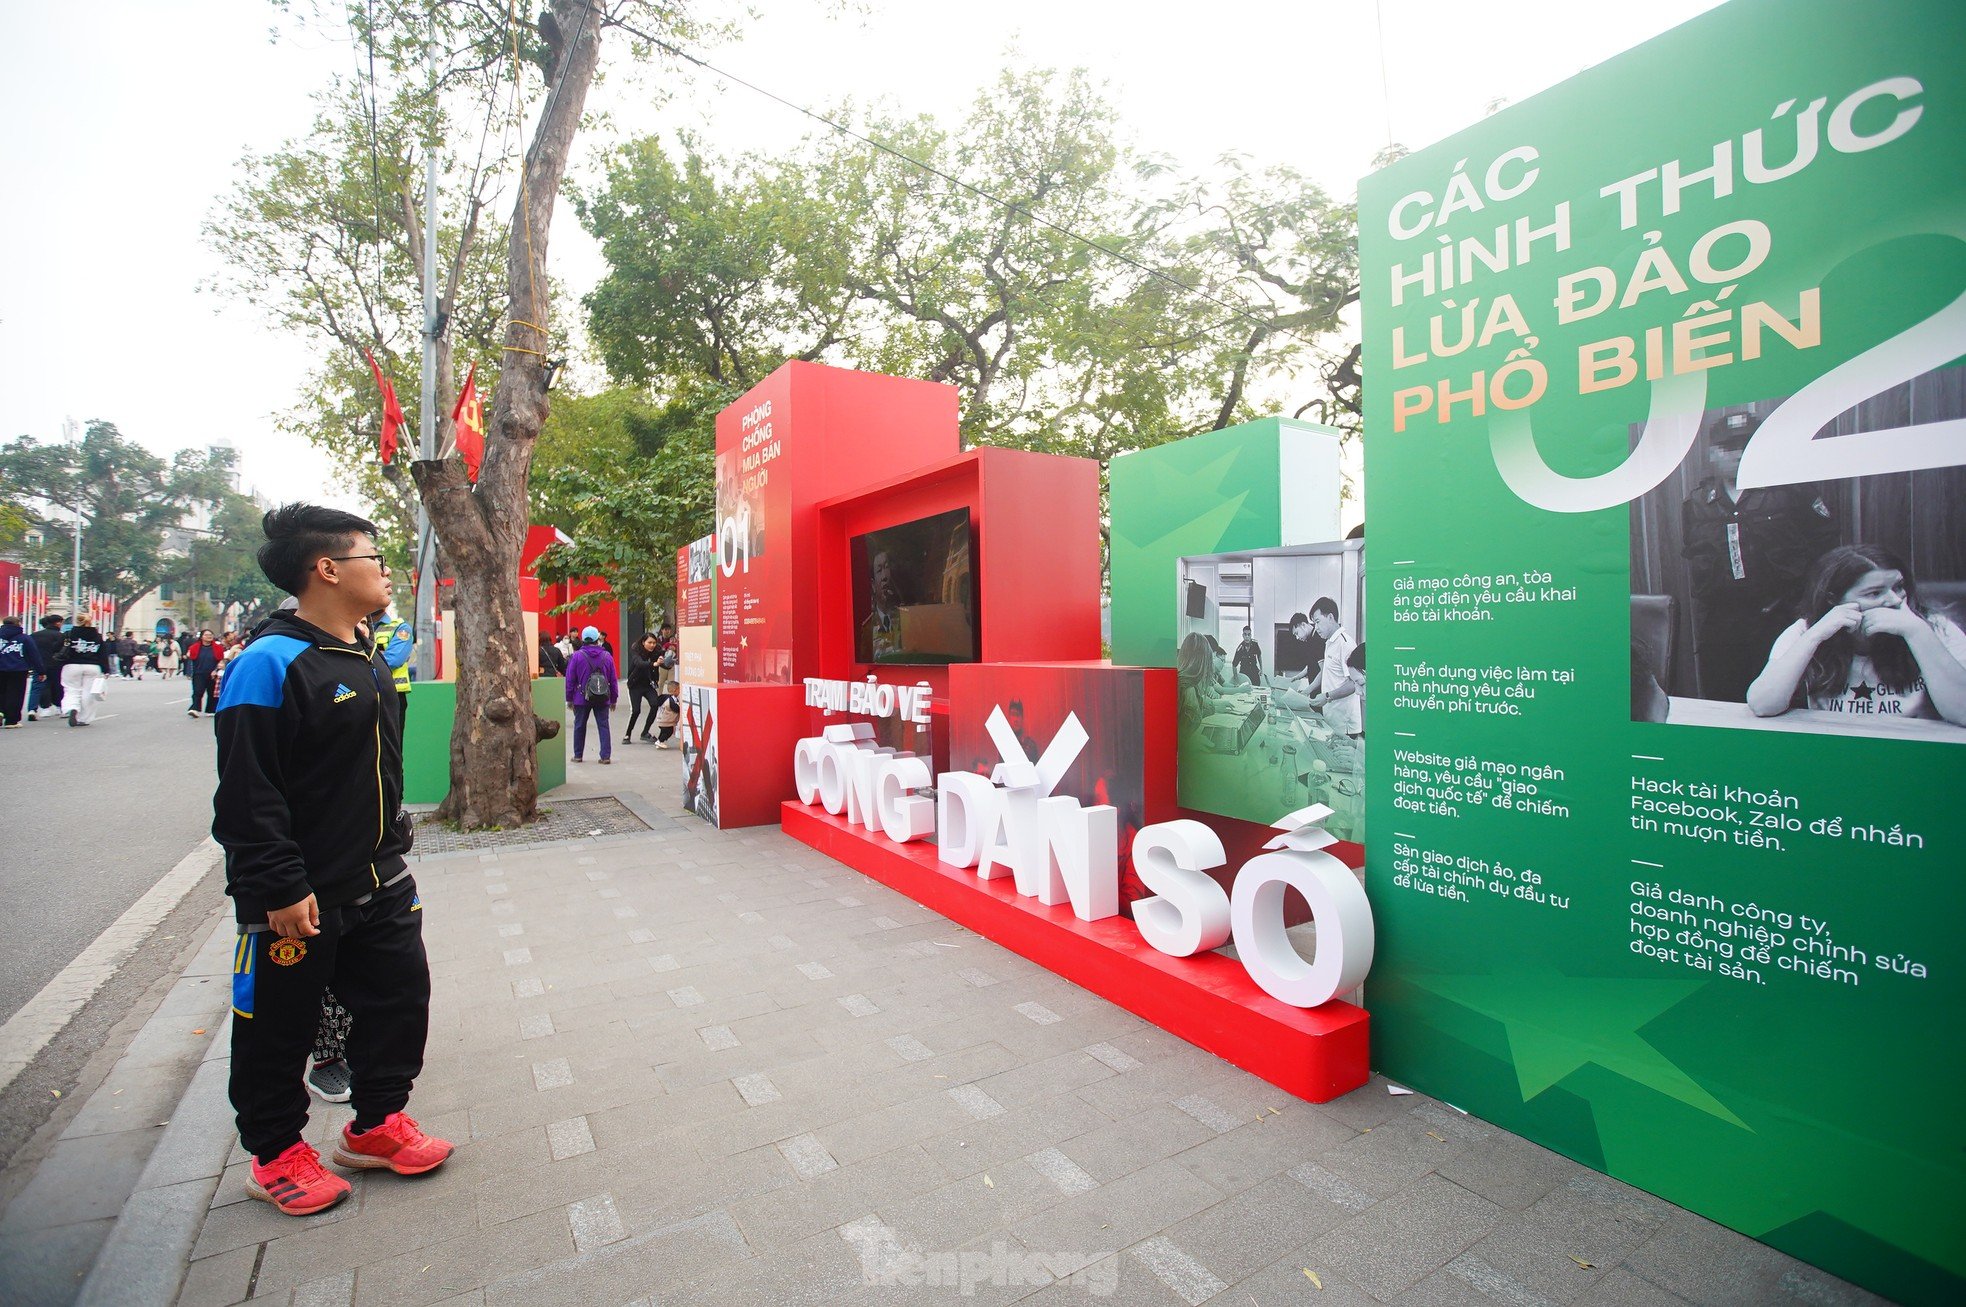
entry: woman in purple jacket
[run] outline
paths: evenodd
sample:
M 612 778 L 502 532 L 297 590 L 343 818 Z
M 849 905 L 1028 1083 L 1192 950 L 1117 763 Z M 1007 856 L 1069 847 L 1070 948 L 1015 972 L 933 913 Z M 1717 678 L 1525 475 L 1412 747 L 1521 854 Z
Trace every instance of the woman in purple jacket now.
M 599 732 L 600 763 L 611 764 L 611 739 L 608 712 L 618 699 L 617 669 L 613 656 L 601 646 L 601 632 L 589 625 L 581 632 L 581 646 L 568 661 L 566 672 L 566 696 L 574 712 L 573 761 L 582 763 L 589 719 L 593 718 Z

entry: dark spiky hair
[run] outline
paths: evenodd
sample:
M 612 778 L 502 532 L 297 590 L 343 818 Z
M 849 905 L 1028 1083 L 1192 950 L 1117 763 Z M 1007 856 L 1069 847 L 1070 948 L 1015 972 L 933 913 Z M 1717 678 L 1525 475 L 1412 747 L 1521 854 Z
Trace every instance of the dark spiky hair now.
M 279 506 L 266 514 L 261 525 L 267 539 L 257 552 L 257 562 L 271 584 L 297 597 L 302 591 L 317 559 L 347 550 L 356 534 L 377 535 L 377 527 L 371 522 L 347 511 L 297 501 Z

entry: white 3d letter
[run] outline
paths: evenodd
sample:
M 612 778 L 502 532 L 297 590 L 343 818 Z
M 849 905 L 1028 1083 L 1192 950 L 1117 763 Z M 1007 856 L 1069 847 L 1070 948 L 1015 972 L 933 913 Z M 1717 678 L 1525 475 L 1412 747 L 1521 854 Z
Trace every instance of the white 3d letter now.
M 1048 905 L 1069 901 L 1077 918 L 1090 922 L 1118 915 L 1117 809 L 1110 805 L 1082 807 L 1077 799 L 1059 796 L 1042 800 L 1038 806 L 1043 845 L 1037 860 L 1040 872 L 1036 898 Z M 1019 890 L 1023 893 L 1023 876 L 1019 877 Z
M 827 747 L 821 751 L 817 765 L 818 790 L 822 805 L 830 814 L 841 815 L 847 807 L 847 793 L 849 784 L 847 752 L 872 746 L 872 727 L 866 723 L 849 723 L 825 727 L 824 737 Z
M 889 839 L 902 843 L 924 838 L 933 832 L 935 823 L 935 804 L 929 799 L 911 792 L 929 786 L 931 779 L 927 761 L 912 754 L 896 754 L 876 764 L 874 788 L 874 807 L 879 816 L 880 827 Z
M 1246 863 L 1237 874 L 1231 898 L 1233 936 L 1241 962 L 1252 979 L 1271 996 L 1293 1006 L 1309 1009 L 1360 986 L 1371 967 L 1375 940 L 1373 917 L 1363 890 L 1351 869 L 1322 849 L 1336 838 L 1320 828 L 1331 809 L 1315 804 L 1274 824 L 1286 832 L 1265 846 L 1272 850 Z M 1297 889 L 1309 903 L 1318 936 L 1314 959 L 1307 962 L 1292 945 L 1283 925 L 1283 894 L 1286 887 Z
M 795 746 L 794 763 L 794 778 L 799 801 L 808 805 L 814 804 L 819 798 L 820 786 L 820 762 L 828 750 L 823 737 L 813 737 L 799 740 Z
M 845 818 L 851 824 L 857 824 L 876 832 L 882 830 L 876 802 L 877 769 L 896 752 L 890 747 L 875 748 L 864 746 L 854 751 L 842 750 L 847 782 Z
M 983 842 L 995 828 L 998 790 L 985 778 L 968 772 L 950 772 L 939 776 L 937 804 L 938 860 L 961 869 L 975 866 L 981 853 Z
M 1198 821 L 1182 819 L 1148 826 L 1138 832 L 1131 848 L 1136 875 L 1155 896 L 1135 901 L 1133 908 L 1134 921 L 1142 937 L 1155 949 L 1171 956 L 1186 957 L 1220 947 L 1231 935 L 1230 898 L 1208 871 L 1225 863 L 1224 849 L 1216 833 Z

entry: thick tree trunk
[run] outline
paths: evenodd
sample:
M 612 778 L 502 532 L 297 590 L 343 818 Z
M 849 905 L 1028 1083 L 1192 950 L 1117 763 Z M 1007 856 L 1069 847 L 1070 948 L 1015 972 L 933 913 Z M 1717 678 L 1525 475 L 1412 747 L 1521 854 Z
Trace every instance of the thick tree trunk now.
M 531 821 L 536 816 L 537 776 L 535 746 L 540 737 L 530 703 L 530 680 L 516 576 L 522 532 L 497 531 L 482 491 L 474 493 L 459 459 L 415 463 L 413 473 L 454 566 L 457 583 L 456 606 L 457 705 L 451 741 L 451 787 L 438 815 L 468 828 L 513 827 Z
M 567 40 L 548 79 L 548 96 L 530 149 L 508 244 L 507 268 L 510 305 L 503 364 L 490 407 L 484 461 L 474 490 L 459 459 L 416 462 L 412 473 L 456 576 L 458 696 L 451 746 L 451 789 L 438 814 L 467 828 L 520 825 L 535 818 L 537 802 L 536 744 L 558 732 L 558 722 L 540 722 L 531 711 L 529 666 L 517 573 L 528 522 L 528 479 L 535 443 L 548 411 L 544 367 L 549 349 L 549 286 L 545 264 L 553 208 L 597 63 L 602 15 L 598 0 L 552 0 L 552 12 Z

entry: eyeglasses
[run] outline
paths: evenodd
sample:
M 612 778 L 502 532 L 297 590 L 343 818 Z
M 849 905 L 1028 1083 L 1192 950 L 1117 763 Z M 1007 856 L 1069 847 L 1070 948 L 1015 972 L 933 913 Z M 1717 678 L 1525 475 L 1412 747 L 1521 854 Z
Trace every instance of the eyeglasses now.
M 330 561 L 342 561 L 375 560 L 383 570 L 389 570 L 389 565 L 384 557 L 379 554 L 365 554 L 367 555 L 329 556 Z

